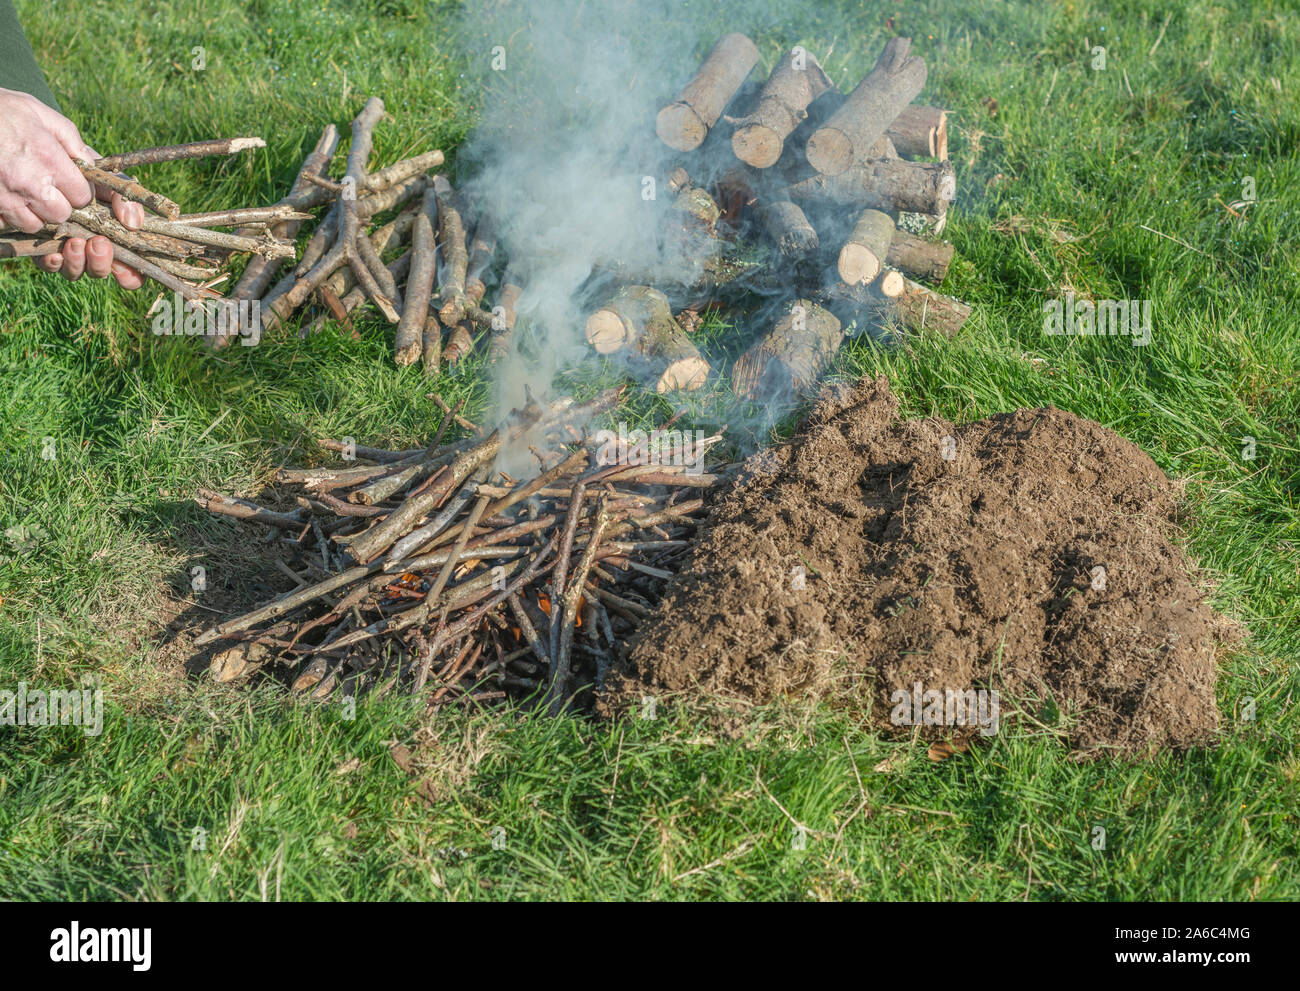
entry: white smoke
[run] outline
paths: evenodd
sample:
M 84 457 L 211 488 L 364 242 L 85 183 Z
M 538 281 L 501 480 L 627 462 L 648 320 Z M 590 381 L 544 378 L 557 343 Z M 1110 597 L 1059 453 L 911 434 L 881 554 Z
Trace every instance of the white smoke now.
M 523 283 L 519 325 L 529 327 L 531 347 L 499 363 L 497 405 L 502 412 L 522 403 L 525 384 L 538 396 L 545 393 L 558 373 L 592 357 L 582 332 L 591 300 L 582 290 L 594 272 L 612 263 L 663 282 L 686 281 L 700 263 L 699 246 L 663 235 L 673 195 L 664 181 L 677 155 L 656 140 L 655 115 L 697 69 L 702 55 L 722 32 L 747 30 L 745 11 L 664 0 L 539 0 L 522 4 L 471 0 L 462 21 L 462 37 L 483 93 L 483 115 L 457 162 L 475 211 L 490 216 L 512 272 Z

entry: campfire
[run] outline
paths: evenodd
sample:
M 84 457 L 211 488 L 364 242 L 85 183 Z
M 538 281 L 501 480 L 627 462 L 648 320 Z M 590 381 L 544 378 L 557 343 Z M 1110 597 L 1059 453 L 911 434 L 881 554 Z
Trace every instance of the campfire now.
M 211 512 L 268 525 L 289 554 L 278 567 L 299 586 L 281 598 L 201 634 L 195 645 L 235 641 L 215 651 L 209 667 L 218 682 L 235 681 L 274 661 L 287 668 L 293 689 L 316 698 L 406 688 L 418 692 L 434 679 L 432 702 L 470 698 L 481 701 L 545 690 L 549 711 L 560 712 L 577 686 L 603 684 L 613 651 L 641 622 L 673 573 L 704 506 L 696 494 L 717 484 L 719 475 L 702 473 L 705 454 L 721 437 L 701 438 L 673 463 L 630 465 L 606 456 L 606 443 L 582 429 L 593 417 L 616 407 L 623 391 L 615 388 L 582 405 L 566 399 L 544 404 L 531 399 L 495 430 L 443 445 L 445 430 L 460 417 L 449 407 L 429 448 L 392 452 L 322 440 L 322 446 L 373 463 L 357 467 L 280 470 L 276 480 L 300 488 L 296 511 L 277 512 L 243 500 L 203 491 L 196 501 Z M 495 466 L 512 454 L 534 460 L 535 476 L 521 481 Z
M 683 564 L 705 506 L 700 496 L 728 477 L 733 465 L 702 473 L 706 453 L 722 435 L 700 440 L 672 464 L 608 462 L 590 431 L 593 421 L 618 407 L 623 391 L 611 390 L 586 403 L 527 395 L 493 430 L 480 430 L 447 405 L 437 434 L 425 448 L 396 451 L 319 442 L 363 464 L 279 471 L 277 481 L 292 488 L 298 508 L 286 512 L 206 491 L 197 500 L 208 511 L 270 526 L 284 555 L 276 564 L 297 586 L 277 600 L 206 631 L 196 644 L 214 647 L 210 671 L 221 682 L 277 666 L 297 691 L 316 697 L 432 688 L 432 702 L 537 696 L 555 713 L 604 680 L 612 662 Z M 889 42 L 871 72 L 847 96 L 838 92 L 810 52 L 792 48 L 760 86 L 747 82 L 760 56 L 750 39 L 733 33 L 720 40 L 676 99 L 657 113 L 656 134 L 672 152 L 660 180 L 672 199 L 658 232 L 676 256 L 697 260 L 690 272 L 603 259 L 580 285 L 586 343 L 599 354 L 620 357 L 631 376 L 661 395 L 698 390 L 714 371 L 693 335 L 710 312 L 759 313 L 760 333 L 731 369 L 732 388 L 755 402 L 809 394 L 849 333 L 935 330 L 951 336 L 970 314 L 967 306 L 922 284 L 943 282 L 954 248 L 939 240 L 955 190 L 944 110 L 912 105 L 927 72 L 904 38 Z M 264 321 L 275 327 L 311 305 L 320 311 L 299 324 L 309 334 L 330 315 L 346 327 L 367 302 L 391 323 L 397 364 L 455 365 L 483 342 L 489 364 L 517 352 L 513 335 L 530 265 L 503 259 L 486 198 L 430 172 L 443 160 L 435 151 L 369 172 L 373 132 L 384 104 L 372 97 L 356 119 L 342 180 L 325 178 L 339 135 L 328 127 L 278 209 L 295 211 L 276 221 L 275 238 L 294 237 L 307 209 L 325 208 L 298 261 L 273 287 L 280 258 L 268 252 L 250 261 L 231 298 L 260 300 Z M 471 436 L 443 443 L 454 422 Z M 371 230 L 373 219 L 396 209 L 394 218 Z

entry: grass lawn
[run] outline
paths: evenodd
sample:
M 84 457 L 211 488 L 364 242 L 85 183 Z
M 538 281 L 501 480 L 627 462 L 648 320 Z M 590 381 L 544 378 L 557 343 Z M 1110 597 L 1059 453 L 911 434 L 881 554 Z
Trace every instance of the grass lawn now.
M 1203 570 L 1215 604 L 1250 629 L 1249 639 L 1222 662 L 1218 745 L 1140 762 L 1074 761 L 1050 722 L 1011 718 L 989 745 L 936 764 L 920 743 L 879 736 L 849 706 L 795 702 L 744 712 L 734 733 L 719 734 L 702 705 L 662 699 L 656 717 L 608 724 L 497 713 L 423 713 L 408 699 L 343 708 L 302 703 L 273 688 L 226 688 L 189 674 L 168 625 L 217 617 L 190 588 L 190 569 L 205 566 L 210 586 L 236 593 L 256 575 L 250 532 L 202 513 L 189 499 L 199 485 L 243 495 L 261 490 L 272 466 L 317 457 L 312 438 L 348 435 L 384 447 L 413 447 L 437 421 L 434 390 L 482 415 L 491 395 L 477 358 L 437 382 L 392 366 L 388 329 L 370 321 L 357 342 L 332 329 L 303 342 L 292 332 L 214 355 L 189 340 L 152 337 L 144 316 L 154 294 L 54 279 L 13 263 L 0 270 L 0 686 L 70 687 L 93 675 L 105 693 L 104 730 L 0 728 L 0 893 L 15 899 L 1234 899 L 1300 899 L 1300 763 L 1296 706 L 1300 620 L 1300 14 L 1288 3 L 931 0 L 903 5 L 832 0 L 734 25 L 759 41 L 766 69 L 795 41 L 820 55 L 841 88 L 863 76 L 889 33 L 909 34 L 931 68 L 923 99 L 949 108 L 959 196 L 946 232 L 958 254 L 944 287 L 976 311 L 956 341 L 916 339 L 888 352 L 858 339 L 843 352 L 836 376 L 887 375 L 909 414 L 965 420 L 1051 403 L 1118 431 L 1187 483 L 1186 547 Z M 327 121 L 346 125 L 368 94 L 382 95 L 395 119 L 376 132 L 376 161 L 461 144 L 478 113 L 452 4 L 409 1 L 22 2 L 18 9 L 64 110 L 101 152 L 253 132 L 268 139 L 266 152 L 155 168 L 155 184 L 191 211 L 275 201 Z M 1069 288 L 1099 298 L 1152 300 L 1153 340 L 1045 336 L 1040 302 Z M 726 380 L 690 400 L 701 426 L 727 420 Z M 596 363 L 566 381 L 584 391 L 616 378 Z M 700 4 L 706 49 L 723 23 L 712 5 Z M 394 740 L 414 748 L 415 774 L 389 756 Z M 637 399 L 636 416 L 663 418 L 667 403 Z M 1249 175 L 1258 199 L 1237 207 Z

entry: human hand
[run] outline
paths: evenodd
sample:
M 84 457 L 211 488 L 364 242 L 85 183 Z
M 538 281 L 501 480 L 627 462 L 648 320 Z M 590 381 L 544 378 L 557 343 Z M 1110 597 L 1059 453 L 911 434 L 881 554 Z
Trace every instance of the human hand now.
M 46 224 L 58 225 L 68 220 L 74 208 L 86 207 L 95 195 L 111 202 L 113 213 L 126 227 L 137 228 L 143 221 L 143 208 L 101 188 L 94 190 L 73 162 L 72 157 L 93 161 L 100 156 L 82 141 L 78 129 L 71 121 L 28 94 L 0 88 L 0 224 L 35 234 Z M 99 279 L 112 274 L 125 289 L 139 289 L 144 280 L 136 271 L 114 260 L 112 244 L 104 237 L 65 239 L 61 252 L 35 259 L 37 266 L 48 272 L 59 272 L 72 282 L 86 274 Z

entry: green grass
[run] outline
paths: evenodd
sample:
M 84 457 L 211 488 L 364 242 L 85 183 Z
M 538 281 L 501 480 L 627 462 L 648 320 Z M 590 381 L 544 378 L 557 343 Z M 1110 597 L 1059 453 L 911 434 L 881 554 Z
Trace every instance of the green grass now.
M 889 352 L 860 339 L 845 350 L 836 375 L 887 374 L 908 414 L 966 420 L 1021 406 L 1057 405 L 1121 432 L 1189 486 L 1185 544 L 1212 585 L 1215 604 L 1250 628 L 1250 639 L 1224 662 L 1218 690 L 1224 728 L 1218 746 L 1141 762 L 1074 762 L 1052 728 L 1013 718 L 988 746 L 933 764 L 920 743 L 882 738 L 847 708 L 794 702 L 746 712 L 725 736 L 701 707 L 662 699 L 657 717 L 609 725 L 488 713 L 422 716 L 410 702 L 321 707 L 189 678 L 163 624 L 212 618 L 187 583 L 196 564 L 224 591 L 250 580 L 256 548 L 236 526 L 207 518 L 187 501 L 197 486 L 255 493 L 273 464 L 311 456 L 310 438 L 330 435 L 404 447 L 426 436 L 437 415 L 433 390 L 482 414 L 491 394 L 477 364 L 435 382 L 392 368 L 385 327 L 366 324 L 360 342 L 330 331 L 303 342 L 292 334 L 217 355 L 149 334 L 143 316 L 152 297 L 0 267 L 0 531 L 13 531 L 0 552 L 0 685 L 68 686 L 93 673 L 106 693 L 105 733 L 0 728 L 0 891 L 13 898 L 502 898 L 1295 899 L 1300 896 L 1300 767 L 1294 699 L 1300 642 L 1300 333 L 1297 329 L 1300 183 L 1300 15 L 1283 3 L 1005 3 L 933 1 L 911 5 L 830 3 L 761 24 L 756 37 L 769 67 L 783 43 L 805 42 L 842 86 L 864 74 L 893 19 L 931 64 L 926 99 L 950 108 L 960 197 L 947 230 L 959 259 L 943 288 L 976 308 L 957 341 L 917 339 Z M 461 142 L 477 115 L 449 4 L 371 3 L 19 3 L 63 108 L 100 151 L 253 131 L 269 139 L 264 154 L 157 168 L 150 177 L 194 210 L 276 199 L 326 121 L 345 124 L 370 92 L 384 97 L 396 121 L 378 129 L 376 160 Z M 1153 342 L 1044 336 L 1040 303 L 1065 288 L 1099 297 L 1153 300 Z M 721 383 L 689 401 L 701 426 L 741 415 Z M 388 754 L 392 740 L 414 745 L 422 766 L 408 774 Z M 612 370 L 596 366 L 568 380 L 583 391 L 612 380 Z M 1255 177 L 1258 201 L 1234 218 L 1245 175 Z M 637 399 L 635 416 L 663 416 L 663 401 Z M 725 352 L 732 328 L 716 323 L 705 332 Z M 191 71 L 192 47 L 206 47 L 208 68 Z M 1106 70 L 1091 68 L 1093 46 L 1107 46 Z M 1255 460 L 1242 459 L 1244 436 L 1255 438 Z

